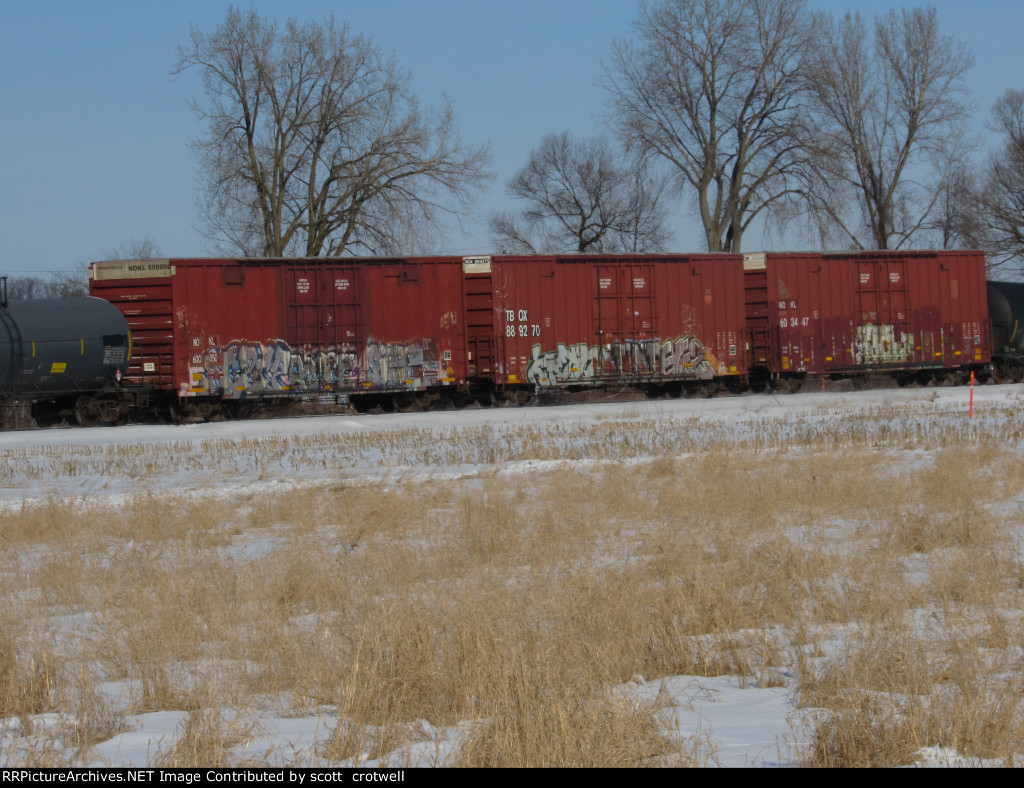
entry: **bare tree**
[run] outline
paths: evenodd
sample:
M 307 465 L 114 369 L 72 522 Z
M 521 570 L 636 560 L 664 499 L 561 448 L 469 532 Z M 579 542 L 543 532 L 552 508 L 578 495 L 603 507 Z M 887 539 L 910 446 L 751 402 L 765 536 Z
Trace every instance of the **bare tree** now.
M 801 62 L 807 36 L 803 0 L 661 0 L 642 4 L 634 25 L 635 40 L 617 42 L 605 71 L 605 85 L 611 96 L 611 117 L 625 143 L 669 164 L 680 185 L 692 192 L 705 234 L 708 251 L 740 251 L 744 232 L 757 217 L 767 218 L 774 205 L 794 194 L 792 176 L 804 153 L 794 138 L 804 86 Z
M 965 160 L 957 165 L 940 187 L 935 206 L 930 219 L 924 226 L 938 249 L 975 249 L 987 247 L 987 231 L 984 202 L 979 178 L 972 160 Z M 993 259 L 990 255 L 986 261 L 988 267 L 993 268 Z
M 49 280 L 44 287 L 45 297 L 50 298 L 61 298 L 85 296 L 89 294 L 89 263 L 78 263 L 73 270 L 52 272 Z
M 46 280 L 38 276 L 8 276 L 6 282 L 8 300 L 29 300 L 49 297 L 45 294 Z
M 120 243 L 117 247 L 108 250 L 103 253 L 105 260 L 144 260 L 161 258 L 162 254 L 154 240 L 147 238 L 133 238 L 129 241 Z
M 20 276 L 8 277 L 8 300 L 24 300 L 86 296 L 89 292 L 89 264 L 81 261 L 71 271 L 55 271 L 42 276 Z M 153 240 L 146 238 L 131 240 L 103 253 L 105 259 L 152 259 L 161 255 Z
M 629 164 L 615 154 L 604 138 L 576 139 L 568 132 L 547 136 L 531 154 L 527 163 L 508 183 L 508 194 L 527 203 L 521 212 L 496 214 L 489 223 L 496 242 L 507 251 L 540 252 L 652 251 L 661 247 L 668 237 L 664 227 L 664 186 L 653 177 L 642 163 Z
M 7 295 L 9 300 L 25 300 L 55 298 L 75 297 L 88 295 L 88 263 L 79 263 L 72 271 L 55 271 L 42 276 L 31 275 L 27 276 L 13 276 L 7 278 Z
M 981 190 L 976 193 L 980 208 L 977 215 L 983 227 L 977 243 L 989 252 L 990 268 L 997 268 L 1013 262 L 1019 270 L 1024 270 L 1024 91 L 1011 89 L 1002 95 L 993 107 L 990 128 L 1002 136 L 1000 149 L 990 155 Z
M 932 240 L 926 230 L 935 229 L 936 212 L 958 176 L 958 166 L 972 148 L 966 130 L 971 110 L 964 78 L 974 59 L 963 44 L 941 34 L 934 7 L 891 12 L 875 21 L 872 36 L 860 15 L 848 14 L 839 22 L 825 14 L 815 16 L 816 35 L 809 50 L 808 69 L 814 98 L 806 143 L 815 155 L 806 173 L 806 195 L 812 219 L 823 238 L 834 239 L 857 248 L 902 248 L 922 239 Z
M 672 235 L 664 226 L 667 212 L 668 181 L 654 174 L 648 164 L 640 159 L 628 168 L 629 189 L 625 207 L 614 230 L 617 250 L 635 253 L 646 253 L 664 250 Z
M 464 212 L 473 189 L 486 177 L 487 148 L 465 146 L 456 132 L 453 108 L 447 102 L 438 110 L 423 111 L 411 90 L 411 76 L 390 59 L 384 58 L 370 39 L 354 34 L 331 18 L 320 24 L 290 20 L 282 27 L 251 10 L 247 14 L 231 7 L 223 24 L 209 37 L 193 27 L 189 44 L 180 48 L 175 74 L 190 68 L 200 69 L 207 103 L 194 103 L 195 112 L 209 124 L 206 135 L 195 143 L 202 178 L 200 205 L 208 236 L 221 245 L 249 255 L 338 255 L 351 250 L 395 252 L 397 240 L 421 227 L 436 225 L 443 215 Z

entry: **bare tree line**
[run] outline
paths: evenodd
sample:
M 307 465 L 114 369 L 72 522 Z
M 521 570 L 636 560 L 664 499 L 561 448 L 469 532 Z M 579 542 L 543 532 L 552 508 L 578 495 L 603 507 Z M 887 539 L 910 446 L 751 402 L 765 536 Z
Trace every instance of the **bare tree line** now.
M 979 246 L 990 251 L 993 267 L 1024 258 L 1022 231 L 1024 167 L 1024 94 L 1010 89 L 995 107 L 991 127 L 1005 142 L 978 170 L 970 162 L 980 143 L 968 131 L 975 112 L 966 81 L 974 59 L 964 44 L 941 30 L 937 11 L 929 6 L 890 12 L 877 18 L 809 12 L 805 0 L 641 0 L 630 33 L 614 43 L 598 80 L 607 93 L 606 137 L 581 138 L 568 131 L 547 133 L 506 187 L 520 209 L 490 216 L 491 235 L 500 250 L 533 252 L 654 251 L 667 248 L 669 212 L 685 211 L 700 221 L 707 251 L 740 252 L 751 227 L 798 229 L 821 248 L 868 249 Z M 462 141 L 450 102 L 425 109 L 412 91 L 411 76 L 368 39 L 329 18 L 321 22 L 278 22 L 233 8 L 210 35 L 194 28 L 173 71 L 199 70 L 206 97 L 193 105 L 208 129 L 194 144 L 199 164 L 203 232 L 224 252 L 259 256 L 417 253 L 431 251 L 444 220 L 467 217 L 474 195 L 488 179 L 489 150 Z
M 606 92 L 606 136 L 580 137 L 567 130 L 545 134 L 505 188 L 519 208 L 490 216 L 491 235 L 499 250 L 513 252 L 663 251 L 670 245 L 669 215 L 682 213 L 700 223 L 707 252 L 741 252 L 750 229 L 799 230 L 816 246 L 842 249 L 985 248 L 992 266 L 1024 267 L 1024 92 L 1009 88 L 993 109 L 990 127 L 1001 143 L 982 163 L 971 163 L 980 146 L 968 129 L 975 112 L 966 81 L 974 59 L 963 43 L 942 31 L 934 7 L 893 11 L 869 21 L 857 14 L 810 13 L 804 0 L 641 0 L 629 33 L 614 43 L 597 80 Z M 205 94 L 193 106 L 207 128 L 193 144 L 198 162 L 200 230 L 221 253 L 264 257 L 433 252 L 445 221 L 468 218 L 475 196 L 489 178 L 489 149 L 462 140 L 451 102 L 425 108 L 412 90 L 412 76 L 368 38 L 333 20 L 283 23 L 232 7 L 212 33 L 193 28 L 172 72 L 197 71 Z M 58 292 L 66 283 L 21 277 L 11 292 Z M 155 256 L 154 250 L 125 248 L 110 251 L 109 257 Z
M 70 271 L 61 271 L 51 272 L 45 275 L 19 275 L 6 277 L 6 295 L 9 300 L 26 300 L 82 296 L 88 294 L 88 274 L 80 269 Z
M 605 138 L 577 139 L 567 131 L 546 136 L 525 165 L 508 183 L 508 192 L 528 205 L 522 212 L 495 214 L 491 219 L 491 229 L 505 252 L 591 252 L 604 251 L 643 252 L 659 249 L 669 238 L 664 226 L 667 210 L 666 183 L 652 175 L 643 159 L 627 160 L 618 155 Z
M 859 15 L 848 14 L 838 21 L 825 14 L 816 15 L 809 53 L 810 94 L 815 124 L 807 135 L 807 145 L 814 153 L 812 169 L 803 180 L 802 194 L 810 218 L 823 235 L 857 249 L 903 248 L 929 237 L 941 196 L 948 190 L 960 164 L 975 144 L 966 132 L 973 111 L 964 79 L 974 60 L 963 44 L 940 34 L 934 8 L 889 13 L 869 27 Z
M 23 275 L 6 277 L 8 300 L 26 300 L 85 296 L 89 294 L 89 264 L 84 262 L 76 265 L 72 270 L 51 272 L 45 275 Z M 136 238 L 105 251 L 103 257 L 109 260 L 122 260 L 153 259 L 161 256 L 158 246 L 151 238 Z
M 993 107 L 990 128 L 1000 135 L 1001 146 L 990 154 L 977 187 L 967 186 L 967 207 L 969 211 L 962 224 L 964 239 L 967 245 L 983 248 L 990 252 L 990 258 L 997 266 L 1012 262 L 1021 269 L 1024 258 L 1024 91 L 1009 88 Z
M 231 7 L 223 24 L 209 36 L 193 27 L 190 43 L 181 47 L 175 73 L 199 69 L 207 101 L 193 105 L 209 129 L 194 145 L 200 165 L 200 203 L 206 235 L 220 247 L 251 256 L 331 256 L 357 252 L 384 254 L 421 245 L 445 214 L 457 214 L 468 206 L 469 197 L 486 177 L 487 148 L 466 145 L 457 134 L 454 111 L 447 100 L 439 108 L 423 109 L 411 89 L 411 75 L 382 54 L 369 38 L 355 34 L 329 17 L 324 23 L 289 21 L 285 25 Z
M 1003 147 L 975 170 L 970 160 L 980 143 L 968 130 L 975 111 L 966 82 L 974 58 L 963 43 L 942 33 L 934 7 L 889 12 L 869 22 L 858 14 L 809 13 L 803 0 L 654 0 L 640 4 L 631 35 L 615 42 L 600 81 L 609 96 L 607 124 L 619 144 L 617 167 L 641 173 L 653 186 L 641 210 L 652 219 L 633 238 L 633 249 L 663 249 L 669 200 L 678 200 L 701 222 L 707 251 L 742 251 L 744 235 L 757 219 L 772 229 L 800 227 L 806 238 L 824 248 L 881 249 L 979 247 L 990 251 L 990 267 L 1024 260 L 1024 93 L 1010 89 L 994 108 L 990 128 L 1003 138 Z M 493 216 L 491 230 L 497 243 L 521 249 L 524 236 L 539 231 L 546 248 L 596 249 L 597 227 L 612 232 L 614 219 L 601 223 L 597 205 L 607 209 L 606 178 L 568 184 L 550 152 L 553 137 L 548 137 L 508 184 L 508 193 L 527 205 L 519 214 Z M 617 161 L 593 141 L 573 141 L 575 153 L 595 172 L 611 172 Z
M 616 42 L 605 70 L 604 85 L 609 93 L 614 129 L 626 148 L 663 164 L 669 177 L 696 212 L 704 229 L 707 251 L 740 251 L 744 232 L 756 218 L 792 193 L 794 173 L 805 155 L 795 133 L 801 110 L 803 48 L 808 37 L 800 3 L 754 0 L 698 0 L 694 2 L 642 3 L 632 37 Z

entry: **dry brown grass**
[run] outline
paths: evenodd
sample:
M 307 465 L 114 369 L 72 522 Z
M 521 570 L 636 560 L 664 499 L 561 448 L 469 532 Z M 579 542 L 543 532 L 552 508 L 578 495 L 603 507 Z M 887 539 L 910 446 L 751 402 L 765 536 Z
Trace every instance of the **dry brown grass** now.
M 189 712 L 179 727 L 178 736 L 172 743 L 160 745 L 151 765 L 161 768 L 192 768 L 201 767 L 224 768 L 239 765 L 239 759 L 232 748 L 250 741 L 259 728 L 257 724 L 235 710 L 223 706 L 223 697 L 212 683 L 203 688 L 204 701 L 201 706 Z M 247 766 L 263 765 L 258 755 L 244 760 Z
M 813 731 L 813 740 L 808 753 L 808 764 L 817 767 L 872 768 L 908 765 L 917 762 L 922 748 L 940 745 L 973 763 L 992 762 L 1007 766 L 1020 765 L 1024 729 L 1020 717 L 1019 700 L 1006 696 L 972 697 L 956 692 L 951 694 L 942 693 L 926 696 L 851 695 L 827 714 L 820 715 Z
M 565 767 L 630 767 L 674 765 L 679 766 L 705 765 L 688 759 L 680 743 L 672 741 L 659 726 L 653 710 L 624 698 L 597 694 L 582 687 L 556 685 L 538 693 L 528 680 L 510 682 L 506 710 L 482 722 L 461 749 L 455 765 L 464 767 L 507 768 L 560 766 Z
M 445 481 L 393 473 L 369 484 L 274 485 L 244 497 L 139 492 L 118 509 L 52 498 L 0 514 L 0 602 L 10 613 L 0 628 L 0 717 L 24 719 L 23 744 L 36 714 L 56 710 L 75 722 L 57 738 L 21 748 L 20 763 L 86 759 L 89 746 L 120 731 L 126 714 L 160 710 L 187 711 L 181 732 L 156 758 L 162 765 L 231 765 L 254 730 L 245 711 L 270 697 L 289 698 L 296 713 L 330 713 L 338 720 L 317 754 L 325 762 L 403 761 L 403 748 L 423 739 L 423 726 L 470 725 L 457 762 L 469 766 L 588 766 L 703 765 L 714 761 L 710 744 L 668 736 L 658 704 L 632 702 L 613 689 L 637 676 L 736 675 L 746 686 L 782 686 L 785 667 L 796 670 L 801 703 L 821 710 L 802 757 L 817 765 L 891 765 L 911 762 L 920 746 L 942 744 L 1003 762 L 1022 751 L 1020 691 L 1022 571 L 1011 522 L 991 504 L 1021 496 L 1008 480 L 1023 466 L 1018 452 L 977 436 L 961 447 L 962 430 L 882 429 L 892 414 L 880 413 L 841 436 L 807 423 L 783 441 L 759 426 L 742 450 L 715 433 L 628 432 L 620 423 L 555 426 L 589 458 L 611 460 L 511 474 L 495 467 Z M 437 462 L 551 458 L 555 441 L 531 425 L 513 441 L 490 429 L 469 430 L 463 445 L 400 433 L 306 438 L 226 442 L 218 456 L 184 457 L 185 465 L 250 468 L 349 462 L 361 452 L 415 450 Z M 69 456 L 49 452 L 38 466 L 73 473 L 114 461 L 84 450 Z M 152 448 L 139 449 L 135 467 L 158 476 L 167 458 Z M 118 700 L 96 688 L 104 681 L 123 688 Z M 675 451 L 651 457 L 652 445 Z
M 31 716 L 52 709 L 60 687 L 59 660 L 52 652 L 37 645 L 24 650 L 28 657 L 21 657 L 13 629 L 2 628 L 0 632 L 0 717 L 16 717 L 20 719 L 22 730 L 31 730 Z
M 860 577 L 844 589 L 843 599 L 854 600 L 847 608 L 858 628 L 838 639 L 828 657 L 801 660 L 799 694 L 803 705 L 830 710 L 819 717 L 806 758 L 816 766 L 892 766 L 913 763 L 920 748 L 940 744 L 962 755 L 1010 763 L 1024 748 L 1024 706 L 1015 672 L 1020 669 L 1019 643 L 1020 565 L 1016 524 L 992 513 L 994 504 L 1019 495 L 1004 470 L 1016 462 L 1016 452 L 984 446 L 948 449 L 934 454 L 925 466 L 893 483 L 902 488 L 895 507 L 864 527 L 866 549 L 851 561 Z

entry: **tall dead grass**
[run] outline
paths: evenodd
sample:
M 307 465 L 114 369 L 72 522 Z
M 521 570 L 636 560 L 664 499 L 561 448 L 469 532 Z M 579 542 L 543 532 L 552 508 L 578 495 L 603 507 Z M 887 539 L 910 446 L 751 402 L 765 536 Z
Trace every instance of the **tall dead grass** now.
M 443 480 L 392 474 L 369 484 L 333 482 L 298 488 L 272 484 L 239 498 L 140 492 L 119 509 L 52 498 L 0 514 L 0 604 L 18 615 L 0 630 L 0 718 L 20 719 L 23 735 L 40 712 L 56 711 L 79 723 L 59 740 L 72 760 L 121 728 L 126 714 L 162 710 L 186 712 L 183 728 L 155 759 L 165 765 L 231 765 L 253 732 L 244 710 L 271 697 L 291 699 L 297 714 L 317 710 L 338 720 L 317 752 L 324 763 L 402 762 L 427 726 L 469 726 L 454 762 L 468 766 L 600 766 L 703 765 L 714 761 L 709 744 L 672 737 L 657 703 L 632 702 L 613 689 L 637 676 L 734 675 L 746 686 L 778 686 L 794 671 L 800 703 L 820 710 L 801 756 L 815 765 L 891 765 L 911 762 L 918 748 L 939 742 L 981 757 L 1007 760 L 1020 751 L 1021 568 L 1007 511 L 1021 491 L 1010 482 L 1021 461 L 1018 452 L 980 440 L 963 447 L 931 431 L 932 452 L 877 450 L 882 415 L 835 452 L 832 438 L 806 427 L 802 443 L 777 442 L 756 454 L 713 443 L 697 452 L 649 457 L 650 445 L 615 424 L 559 427 L 591 456 L 615 460 L 509 474 L 498 466 Z M 310 464 L 327 438 L 278 444 L 243 442 L 217 461 L 242 467 Z M 551 448 L 539 433 L 514 443 L 483 429 L 461 456 L 544 458 Z M 654 441 L 675 446 L 703 441 L 695 424 L 692 435 Z M 39 747 L 22 760 L 50 759 L 54 750 Z M 397 433 L 375 438 L 400 444 L 411 438 Z M 437 443 L 438 462 L 457 449 Z M 102 682 L 120 688 L 120 696 L 97 690 Z

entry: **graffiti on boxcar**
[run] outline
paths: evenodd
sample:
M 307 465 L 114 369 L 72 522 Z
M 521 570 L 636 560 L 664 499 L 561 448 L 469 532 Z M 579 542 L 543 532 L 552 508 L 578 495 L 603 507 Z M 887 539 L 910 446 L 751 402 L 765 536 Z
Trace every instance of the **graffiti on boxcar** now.
M 225 384 L 229 396 L 257 393 L 275 393 L 287 391 L 316 391 L 329 389 L 359 377 L 359 367 L 353 349 L 331 346 L 319 348 L 305 346 L 294 348 L 282 340 L 265 343 L 232 341 L 221 350 Z M 208 365 L 206 371 L 209 378 L 219 370 Z M 207 358 L 215 357 L 212 352 Z
M 321 347 L 305 346 L 293 347 L 282 339 L 265 343 L 233 341 L 221 346 L 211 345 L 195 356 L 190 367 L 191 382 L 181 393 L 207 393 L 231 397 L 288 392 L 320 392 L 359 387 L 410 388 L 434 385 L 437 381 L 437 353 L 434 339 L 426 339 L 421 343 L 387 343 L 370 340 L 361 363 L 353 347 Z
M 717 359 L 696 337 L 690 335 L 664 341 L 658 339 L 614 341 L 605 346 L 580 343 L 569 345 L 559 343 L 554 351 L 543 352 L 540 344 L 534 344 L 525 377 L 536 385 L 547 386 L 569 381 L 583 381 L 634 376 L 666 376 L 676 378 L 709 379 L 721 373 Z
M 667 340 L 661 344 L 661 355 L 662 371 L 666 376 L 685 377 L 692 377 L 700 379 L 710 379 L 723 370 L 717 370 L 717 359 L 694 335 L 686 335 L 673 340 Z
M 684 333 L 683 338 L 693 338 L 702 333 L 702 326 L 700 319 L 702 315 L 702 311 L 688 305 L 681 305 L 680 316 L 680 325 Z
M 302 347 L 291 351 L 291 357 L 289 381 L 291 391 L 318 391 L 337 388 L 355 382 L 360 376 L 360 367 L 353 347 L 343 348 L 329 346 L 324 348 Z
M 913 335 L 900 331 L 898 337 L 894 325 L 862 324 L 857 327 L 854 342 L 854 363 L 860 365 L 909 363 L 913 358 L 914 340 Z
M 657 340 L 628 340 L 612 342 L 606 354 L 610 358 L 611 368 L 605 363 L 605 369 L 620 376 L 627 375 L 643 375 L 648 376 L 656 373 L 658 366 L 659 344 Z
M 286 343 L 278 341 L 266 343 L 232 341 L 223 346 L 212 345 L 206 348 L 201 369 L 192 369 L 193 385 L 203 391 L 219 395 L 227 392 L 229 396 L 242 391 L 285 391 L 289 386 L 290 349 Z
M 558 343 L 557 349 L 543 353 L 540 343 L 533 345 L 531 357 L 526 372 L 527 380 L 541 386 L 552 385 L 561 381 L 580 381 L 596 377 L 596 371 L 601 363 L 602 350 L 601 346 L 588 346 L 586 342 L 570 345 Z
M 436 382 L 438 366 L 436 352 L 432 352 L 433 340 L 427 339 L 423 344 L 411 343 L 386 343 L 370 340 L 367 345 L 366 356 L 366 382 L 375 386 L 392 388 L 399 387 L 430 385 Z

